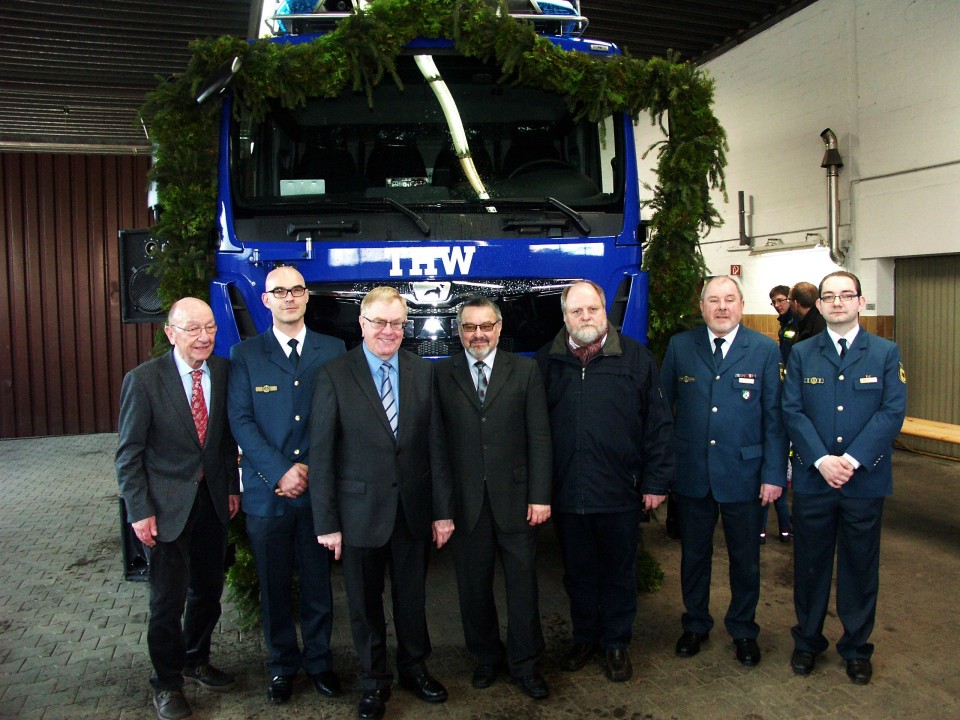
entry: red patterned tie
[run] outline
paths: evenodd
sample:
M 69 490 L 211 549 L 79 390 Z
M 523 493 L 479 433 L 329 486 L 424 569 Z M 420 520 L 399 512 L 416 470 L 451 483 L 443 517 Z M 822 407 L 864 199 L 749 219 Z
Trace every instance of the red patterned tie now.
M 203 391 L 201 382 L 202 376 L 202 370 L 195 370 L 191 372 L 193 380 L 191 408 L 201 447 L 205 441 L 208 422 L 208 415 Z

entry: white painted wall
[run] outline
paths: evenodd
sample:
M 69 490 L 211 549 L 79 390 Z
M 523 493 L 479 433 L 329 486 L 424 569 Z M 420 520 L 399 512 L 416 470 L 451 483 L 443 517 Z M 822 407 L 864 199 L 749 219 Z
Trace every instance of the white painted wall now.
M 758 248 L 774 237 L 789 243 L 803 241 L 809 232 L 827 237 L 827 175 L 820 165 L 826 148 L 819 134 L 828 126 L 836 133 L 844 166 L 840 173 L 840 239 L 849 252 L 843 268 L 859 274 L 868 303 L 877 303 L 864 314 L 893 315 L 893 257 L 960 252 L 960 4 L 955 0 L 819 0 L 812 5 L 703 66 L 716 83 L 715 112 L 728 133 L 727 202 L 718 193 L 713 198 L 725 224 L 702 239 L 703 252 L 712 274 L 729 272 L 731 264 L 742 264 L 748 314 L 770 311 L 767 294 L 770 286 L 807 280 L 815 283 L 836 268 L 825 249 L 792 250 L 759 254 L 730 251 L 738 246 L 738 189 L 747 196 L 747 231 Z M 643 148 L 659 138 L 659 131 L 643 122 L 637 129 L 638 146 Z M 653 183 L 653 153 L 641 165 L 641 180 Z

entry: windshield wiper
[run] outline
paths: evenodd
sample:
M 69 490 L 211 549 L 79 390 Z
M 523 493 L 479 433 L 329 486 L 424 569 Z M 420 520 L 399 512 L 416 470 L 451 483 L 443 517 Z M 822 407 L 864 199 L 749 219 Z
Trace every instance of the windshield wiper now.
M 582 236 L 589 235 L 592 229 L 579 213 L 550 195 L 535 199 L 524 199 L 520 198 L 504 200 L 499 199 L 483 203 L 492 205 L 503 204 L 534 205 L 539 206 L 545 204 L 559 211 L 569 219 L 577 228 Z M 527 227 L 541 227 L 545 228 L 556 227 L 556 224 L 548 220 L 524 219 L 510 219 L 504 221 L 504 229 L 515 229 Z
M 311 206 L 311 210 L 327 212 L 331 210 L 355 210 L 368 211 L 388 207 L 402 214 L 411 220 L 424 236 L 430 237 L 432 231 L 430 227 L 421 216 L 405 205 L 389 197 L 382 197 L 375 200 L 354 200 L 350 201 L 324 200 Z M 288 235 L 300 230 L 326 230 L 348 232 L 358 232 L 358 228 L 348 223 L 338 224 L 328 227 L 322 223 L 318 226 L 314 225 L 288 225 Z

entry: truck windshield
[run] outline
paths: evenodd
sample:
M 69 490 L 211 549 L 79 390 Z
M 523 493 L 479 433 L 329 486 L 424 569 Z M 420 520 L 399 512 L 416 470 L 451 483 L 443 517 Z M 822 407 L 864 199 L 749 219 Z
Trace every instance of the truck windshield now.
M 622 124 L 611 117 L 602 122 L 574 121 L 564 98 L 531 88 L 498 83 L 499 70 L 451 53 L 416 57 L 409 55 L 398 57 L 397 70 L 405 89 L 401 90 L 387 78 L 374 90 L 372 110 L 364 93 L 345 92 L 335 99 L 310 98 L 304 107 L 287 110 L 275 104 L 262 120 L 242 110 L 234 120 L 231 138 L 231 178 L 236 217 L 255 217 L 266 212 L 315 212 L 388 198 L 406 206 L 429 206 L 433 212 L 490 212 L 498 201 L 551 197 L 572 209 L 599 213 L 623 213 Z

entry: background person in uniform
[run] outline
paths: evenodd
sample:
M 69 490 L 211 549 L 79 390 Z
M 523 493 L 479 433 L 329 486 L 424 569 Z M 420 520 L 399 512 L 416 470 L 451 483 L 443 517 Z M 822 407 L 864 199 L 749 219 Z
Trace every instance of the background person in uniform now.
M 260 585 L 263 634 L 270 656 L 268 698 L 275 703 L 287 702 L 291 695 L 293 682 L 301 667 L 312 679 L 318 692 L 330 698 L 341 693 L 341 684 L 333 669 L 330 645 L 333 618 L 329 552 L 316 542 L 308 491 L 309 419 L 315 376 L 320 365 L 344 353 L 344 342 L 306 329 L 304 318 L 309 297 L 303 277 L 294 267 L 279 267 L 267 274 L 262 301 L 272 314 L 272 326 L 264 333 L 232 346 L 228 401 L 232 431 L 243 452 L 241 463 L 244 478 L 243 509 Z M 299 648 L 293 610 L 292 588 L 294 569 L 299 580 L 299 603 L 303 650 Z
M 787 442 L 780 415 L 781 386 L 779 352 L 775 341 L 740 325 L 744 303 L 740 285 L 732 278 L 724 276 L 711 279 L 702 289 L 700 307 L 706 325 L 678 334 L 670 339 L 663 365 L 664 388 L 669 405 L 675 408 L 674 429 L 678 470 L 673 490 L 677 505 L 682 546 L 681 583 L 686 612 L 682 616 L 683 632 L 675 647 L 679 657 L 695 656 L 714 625 L 709 606 L 714 532 L 718 518 L 722 518 L 730 566 L 731 599 L 724 625 L 735 643 L 737 660 L 748 667 L 757 665 L 761 658 L 755 614 L 760 592 L 759 561 L 760 506 L 777 500 L 786 484 Z
M 454 482 L 456 532 L 452 539 L 463 626 L 467 648 L 477 661 L 471 684 L 479 689 L 489 687 L 505 665 L 527 695 L 537 700 L 548 696 L 548 687 L 538 668 L 544 645 L 539 610 L 536 565 L 538 526 L 550 517 L 552 466 L 549 419 L 540 371 L 533 360 L 498 349 L 503 316 L 494 301 L 481 297 L 464 302 L 457 315 L 461 341 L 466 351 L 437 363 L 436 375 Z M 495 559 L 499 553 L 505 581 L 508 625 L 506 651 L 501 640 L 493 589 Z
M 228 523 L 240 507 L 237 448 L 229 429 L 226 408 L 228 361 L 212 355 L 216 326 L 210 306 L 196 298 L 183 298 L 172 305 L 164 329 L 173 351 L 139 366 L 125 375 L 121 391 L 119 421 L 119 444 L 115 460 L 119 489 L 136 536 L 148 548 L 150 601 L 147 641 L 154 670 L 151 681 L 158 718 L 173 720 L 191 715 L 191 708 L 181 691 L 184 681 L 197 683 L 211 691 L 231 690 L 236 680 L 209 663 L 212 633 L 220 617 Z
M 820 333 L 825 329 L 826 324 L 817 306 L 818 288 L 809 282 L 801 282 L 794 285 L 790 293 L 791 309 L 798 320 L 796 335 L 793 342 L 794 345 Z
M 790 664 L 797 675 L 809 675 L 817 658 L 829 645 L 822 632 L 831 590 L 834 552 L 837 558 L 837 613 L 845 630 L 836 647 L 846 662 L 848 676 L 856 685 L 870 682 L 874 645 L 868 641 L 875 622 L 879 577 L 880 534 L 884 498 L 892 493 L 892 444 L 902 427 L 906 405 L 906 381 L 896 344 L 870 334 L 859 325 L 859 314 L 865 306 L 858 277 L 842 271 L 829 274 L 820 283 L 819 309 L 827 321 L 827 331 L 815 339 L 794 348 L 784 388 L 783 415 L 794 449 L 794 600 L 798 623 L 792 630 L 795 648 Z
M 431 650 L 425 615 L 425 583 L 429 542 L 441 548 L 454 532 L 452 489 L 432 363 L 400 349 L 408 312 L 405 301 L 393 287 L 377 287 L 364 296 L 359 313 L 364 343 L 319 369 L 311 416 L 311 457 L 309 485 L 318 542 L 342 558 L 354 644 L 361 663 L 362 696 L 357 711 L 361 719 L 383 717 L 393 675 L 387 668 L 385 623 L 383 605 L 384 573 L 389 565 L 397 646 L 396 662 L 400 683 L 426 702 L 444 702 L 448 691 L 427 671 L 426 662 Z
M 771 289 L 769 293 L 771 304 L 778 314 L 778 320 L 779 326 L 778 337 L 782 368 L 786 366 L 793 343 L 797 333 L 797 320 L 792 311 L 789 299 L 790 289 L 787 285 L 778 285 Z M 777 515 L 779 533 L 778 537 L 781 542 L 790 542 L 791 525 L 787 488 L 773 504 Z M 761 544 L 765 544 L 769 509 L 769 504 L 764 504 L 761 511 L 761 531 L 760 538 Z M 788 461 L 788 479 L 790 474 Z
M 564 563 L 564 583 L 570 602 L 573 638 L 569 650 L 561 661 L 561 670 L 577 671 L 601 648 L 604 673 L 613 682 L 627 681 L 633 673 L 628 651 L 636 609 L 636 556 L 641 514 L 659 506 L 665 498 L 674 475 L 671 414 L 663 395 L 656 363 L 646 347 L 608 327 L 603 290 L 592 282 L 577 282 L 565 289 L 560 299 L 565 325 L 553 342 L 537 354 L 545 385 L 552 430 L 555 475 L 553 515 L 561 543 Z

